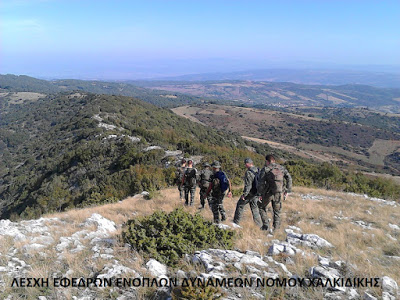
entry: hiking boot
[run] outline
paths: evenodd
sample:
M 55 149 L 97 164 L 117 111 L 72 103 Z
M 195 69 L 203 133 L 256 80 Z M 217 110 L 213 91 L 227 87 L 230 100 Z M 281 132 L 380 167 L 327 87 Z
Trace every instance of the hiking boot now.
M 222 222 L 226 220 L 226 215 L 222 215 L 221 218 L 221 220 Z
M 201 210 L 205 208 L 204 204 L 203 206 L 202 204 L 201 206 L 197 208 L 200 210 Z
M 268 231 L 269 230 L 269 226 L 265 225 L 263 225 L 260 229 L 263 231 Z

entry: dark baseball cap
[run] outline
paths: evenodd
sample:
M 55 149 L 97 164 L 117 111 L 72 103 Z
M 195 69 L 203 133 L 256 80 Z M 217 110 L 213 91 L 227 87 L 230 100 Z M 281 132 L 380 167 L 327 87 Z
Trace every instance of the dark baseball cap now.
M 253 160 L 250 158 L 246 158 L 244 161 L 245 164 L 252 163 L 253 163 Z

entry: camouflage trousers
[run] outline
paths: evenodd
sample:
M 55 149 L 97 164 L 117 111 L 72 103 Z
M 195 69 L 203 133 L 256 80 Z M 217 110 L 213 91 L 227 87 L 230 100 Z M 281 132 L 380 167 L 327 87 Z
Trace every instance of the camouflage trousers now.
M 257 203 L 259 198 L 253 195 L 249 195 L 244 198 L 245 199 L 240 199 L 238 200 L 236 208 L 233 222 L 237 224 L 239 224 L 243 214 L 246 205 L 248 204 L 250 205 L 251 213 L 252 211 L 253 220 L 257 226 L 261 227 L 263 225 L 262 222 L 260 214 L 260 210 Z
M 200 202 L 202 207 L 206 206 L 205 205 L 205 201 L 207 198 L 207 202 L 210 207 L 211 207 L 210 200 L 211 202 L 211 198 L 209 195 L 208 197 L 206 196 L 207 190 L 209 188 L 200 188 Z
M 213 196 L 211 197 L 210 204 L 213 215 L 214 223 L 220 223 L 220 217 L 221 215 L 221 220 L 224 221 L 226 220 L 226 213 L 223 206 L 223 200 L 225 196 L 225 194 L 223 194 L 215 197 Z
M 178 189 L 181 201 L 183 198 L 184 200 L 184 188 L 182 184 L 178 184 Z
M 267 214 L 267 207 L 270 202 L 272 203 L 273 215 L 273 225 L 274 229 L 278 229 L 280 226 L 280 214 L 282 206 L 282 193 L 274 193 L 276 194 L 267 193 L 264 197 L 263 195 L 262 201 L 258 203 L 260 214 L 262 220 L 263 226 L 269 227 L 269 224 Z
M 185 205 L 189 205 L 192 206 L 194 204 L 195 192 L 196 187 L 189 187 L 185 186 L 184 188 L 185 204 Z M 190 195 L 190 203 L 189 200 L 189 193 Z

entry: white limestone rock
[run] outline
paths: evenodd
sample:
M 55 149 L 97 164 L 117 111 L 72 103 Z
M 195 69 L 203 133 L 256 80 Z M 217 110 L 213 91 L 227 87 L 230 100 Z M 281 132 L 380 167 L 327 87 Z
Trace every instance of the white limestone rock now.
M 367 291 L 365 291 L 363 296 L 363 300 L 378 300 L 377 298 L 373 296 Z
M 398 290 L 398 286 L 395 280 L 387 276 L 383 276 L 381 281 L 383 282 L 381 284 L 383 292 L 386 292 L 390 294 L 390 295 L 397 296 Z
M 259 257 L 257 256 L 247 255 L 247 254 L 241 257 L 243 258 L 240 259 L 240 263 L 245 264 L 245 265 L 252 264 L 262 267 L 268 267 L 268 264 Z
M 320 265 L 324 267 L 329 267 L 331 264 L 331 260 L 330 262 L 329 258 L 320 256 L 318 256 L 318 260 Z
M 97 277 L 98 278 L 112 278 L 121 277 L 121 275 L 126 274 L 132 274 L 137 277 L 137 275 L 136 271 L 132 270 L 132 269 L 122 265 L 117 261 L 115 260 L 114 262 L 106 265 Z
M 301 228 L 294 226 L 288 226 L 288 230 L 289 229 L 293 231 L 297 231 L 301 233 L 302 232 Z
M 93 213 L 84 223 L 85 227 L 86 226 L 94 224 L 97 226 L 97 230 L 98 232 L 107 233 L 113 232 L 117 230 L 116 226 L 114 222 L 105 218 L 99 214 L 95 213 Z
M 368 223 L 364 221 L 360 220 L 356 221 L 352 222 L 352 223 L 361 227 L 364 229 L 368 229 L 369 230 L 374 229 L 374 228 L 371 223 Z
M 248 273 L 253 274 L 261 274 L 261 271 L 258 269 L 254 267 L 250 266 L 246 266 L 246 269 Z
M 330 243 L 324 239 L 315 234 L 306 234 L 302 235 L 302 240 L 305 241 L 309 242 L 314 245 L 318 248 L 333 248 L 334 246 Z
M 182 278 L 180 279 L 186 278 L 187 278 L 187 277 L 186 273 L 182 270 L 178 270 L 176 273 L 176 278 Z
M 214 268 L 213 262 L 214 262 L 212 255 L 211 255 L 205 251 L 199 251 L 201 252 L 196 252 L 193 258 L 193 262 L 199 262 L 203 264 L 207 272 L 209 272 L 213 270 Z
M 146 147 L 146 148 L 142 150 L 145 152 L 147 152 L 153 150 L 162 150 L 163 148 L 159 146 L 148 146 L 150 147 Z
M 390 224 L 388 224 L 391 229 L 393 230 L 400 231 L 400 227 L 398 225 L 389 223 Z
M 164 157 L 177 156 L 178 156 L 182 154 L 182 151 L 180 150 L 172 151 L 166 150 L 168 151 L 165 151 Z
M 388 233 L 387 232 L 386 236 L 393 241 L 397 241 L 397 239 Z
M 255 256 L 260 258 L 262 257 L 260 253 L 255 251 L 248 250 L 244 253 L 247 255 Z
M 26 238 L 25 234 L 22 233 L 17 226 L 18 226 L 18 223 L 11 222 L 10 220 L 0 220 L 0 235 L 4 236 L 5 235 L 10 236 L 14 238 L 14 240 L 19 241 L 25 240 Z
M 277 244 L 272 244 L 269 249 L 268 251 L 268 255 L 277 255 L 283 252 L 284 252 L 285 247 L 283 245 Z
M 217 225 L 220 229 L 227 230 L 231 229 L 232 228 L 228 225 L 224 224 L 216 224 L 216 227 Z
M 335 278 L 339 278 L 341 275 L 338 270 L 337 270 L 333 268 L 320 266 L 315 266 L 317 267 L 311 267 L 309 271 L 310 274 L 314 277 Z
M 304 255 L 304 251 L 303 251 L 299 249 L 287 242 L 281 242 L 277 243 L 273 243 L 270 247 L 268 251 L 268 255 L 273 255 L 271 256 L 277 255 L 283 253 L 289 256 L 293 256 L 297 254 L 299 254 Z
M 163 264 L 154 259 L 150 259 L 146 264 L 146 267 L 152 275 L 152 276 L 157 277 L 165 275 L 167 275 L 167 267 Z
M 347 293 L 348 299 L 351 300 L 360 299 L 360 296 L 356 289 L 349 289 Z
M 386 292 L 382 292 L 382 300 L 398 300 L 398 298 L 397 298 L 393 295 L 389 294 L 391 293 Z

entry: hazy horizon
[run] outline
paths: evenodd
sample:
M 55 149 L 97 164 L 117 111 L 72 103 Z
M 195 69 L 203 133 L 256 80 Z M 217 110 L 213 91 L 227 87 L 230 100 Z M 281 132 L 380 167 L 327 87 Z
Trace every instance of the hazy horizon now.
M 279 1 L 160 1 L 123 1 L 10 0 L 3 0 L 0 5 L 1 24 L 0 73 L 22 74 L 42 78 L 64 78 L 120 80 L 157 78 L 193 74 L 235 72 L 259 69 L 313 69 L 358 70 L 378 72 L 400 72 L 400 39 L 396 31 L 400 26 L 400 2 L 396 1 Z

